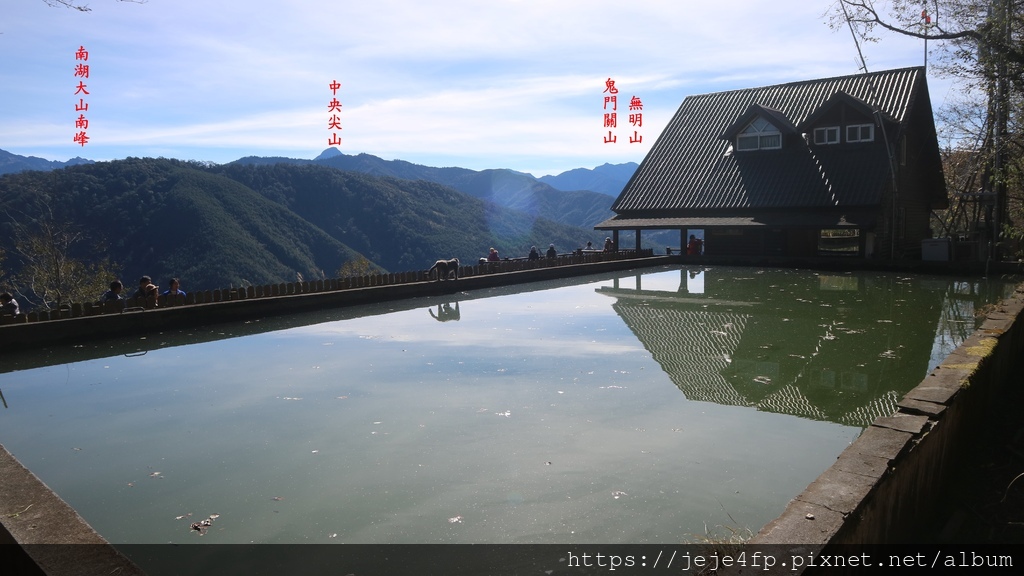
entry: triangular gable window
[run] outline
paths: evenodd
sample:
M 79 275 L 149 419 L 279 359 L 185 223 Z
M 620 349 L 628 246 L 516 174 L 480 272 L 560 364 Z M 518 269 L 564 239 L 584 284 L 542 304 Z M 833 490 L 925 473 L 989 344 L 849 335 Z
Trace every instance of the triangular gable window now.
M 782 142 L 781 131 L 775 126 L 760 116 L 756 118 L 736 136 L 736 151 L 746 151 L 762 149 L 777 149 L 781 148 Z

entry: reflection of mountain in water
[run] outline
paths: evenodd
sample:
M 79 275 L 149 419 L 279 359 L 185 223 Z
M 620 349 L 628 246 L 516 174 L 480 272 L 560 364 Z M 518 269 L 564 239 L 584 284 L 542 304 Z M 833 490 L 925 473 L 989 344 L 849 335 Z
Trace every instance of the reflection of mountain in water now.
M 678 291 L 642 289 L 643 276 L 636 276 L 636 288 L 622 288 L 623 280 L 597 291 L 617 298 L 613 307 L 688 400 L 740 406 L 854 426 L 868 426 L 877 416 L 893 414 L 898 400 L 927 374 L 937 333 L 949 337 L 943 326 L 958 325 L 968 333 L 973 329 L 973 317 L 950 321 L 952 287 L 964 285 L 951 281 L 866 273 L 828 276 L 808 271 L 782 270 L 761 271 L 721 268 L 700 272 L 681 270 Z M 689 292 L 697 279 L 702 293 Z M 958 297 L 974 301 L 973 291 Z M 961 341 L 967 334 L 953 335 Z

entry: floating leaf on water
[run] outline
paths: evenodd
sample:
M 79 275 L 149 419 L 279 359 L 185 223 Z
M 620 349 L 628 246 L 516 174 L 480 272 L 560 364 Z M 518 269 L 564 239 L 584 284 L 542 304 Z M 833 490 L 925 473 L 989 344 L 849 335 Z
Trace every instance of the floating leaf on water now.
M 219 518 L 220 514 L 214 513 L 215 514 L 210 514 L 209 518 L 212 520 Z

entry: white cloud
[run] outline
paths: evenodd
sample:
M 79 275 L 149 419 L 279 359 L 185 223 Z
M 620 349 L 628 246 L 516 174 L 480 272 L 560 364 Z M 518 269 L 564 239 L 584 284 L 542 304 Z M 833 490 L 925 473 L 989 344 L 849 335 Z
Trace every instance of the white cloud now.
M 796 0 L 715 3 L 510 0 L 421 2 L 387 0 L 371 3 L 253 2 L 180 0 L 175 2 L 93 3 L 91 14 L 52 9 L 39 2 L 16 3 L 0 40 L 0 55 L 7 56 L 1 76 L 11 102 L 0 111 L 0 148 L 60 159 L 79 154 L 99 158 L 154 154 L 225 161 L 249 154 L 313 156 L 327 146 L 327 82 L 342 81 L 343 152 L 365 152 L 427 164 L 443 161 L 473 168 L 506 167 L 541 173 L 611 162 L 640 161 L 685 95 L 857 72 L 856 51 L 848 34 L 830 32 L 821 16 L 823 7 Z M 601 90 L 606 77 L 644 100 L 643 145 L 603 145 Z M 71 144 L 70 92 L 73 49 L 85 44 L 93 55 L 92 102 L 95 137 L 84 150 Z M 920 64 L 920 45 L 906 40 L 865 47 L 872 70 Z

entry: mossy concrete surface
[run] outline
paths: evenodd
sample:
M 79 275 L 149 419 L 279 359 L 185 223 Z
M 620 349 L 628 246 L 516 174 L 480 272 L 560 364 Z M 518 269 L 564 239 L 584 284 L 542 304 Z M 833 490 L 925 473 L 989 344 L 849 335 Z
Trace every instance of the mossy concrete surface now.
M 43 574 L 50 576 L 93 574 L 116 574 L 120 576 L 143 575 L 142 571 L 95 532 L 76 512 L 19 462 L 4 447 L 0 445 L 0 556 L 5 560 L 4 572 L 10 574 Z M 5 572 L 11 565 L 19 567 L 13 572 Z

